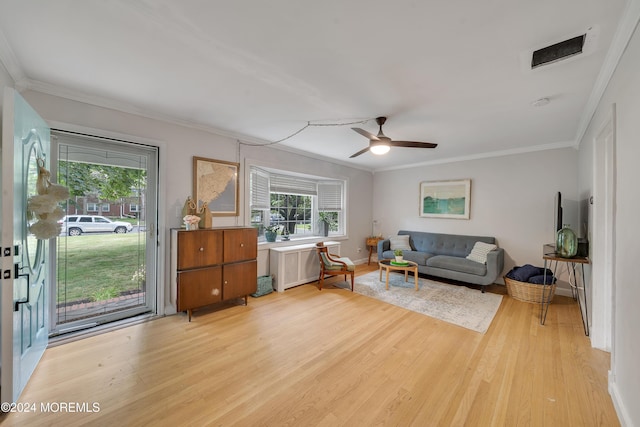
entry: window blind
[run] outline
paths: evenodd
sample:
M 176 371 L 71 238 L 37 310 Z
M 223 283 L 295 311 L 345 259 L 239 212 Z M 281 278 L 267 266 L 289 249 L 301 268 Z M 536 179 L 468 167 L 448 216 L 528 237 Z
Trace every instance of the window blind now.
M 343 182 L 339 181 L 318 182 L 318 211 L 342 211 L 343 207 Z
M 316 181 L 311 180 L 298 177 L 271 173 L 269 174 L 270 188 L 271 192 L 301 195 L 309 195 L 313 196 L 317 195 L 317 186 Z
M 250 204 L 252 209 L 270 209 L 269 179 L 268 173 L 259 169 L 252 167 L 250 172 L 251 186 L 251 202 Z

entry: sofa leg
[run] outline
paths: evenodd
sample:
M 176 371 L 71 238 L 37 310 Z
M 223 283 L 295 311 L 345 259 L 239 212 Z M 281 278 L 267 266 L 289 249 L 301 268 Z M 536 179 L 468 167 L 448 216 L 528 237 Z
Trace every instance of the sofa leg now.
M 481 286 L 481 293 L 485 293 L 485 286 Z

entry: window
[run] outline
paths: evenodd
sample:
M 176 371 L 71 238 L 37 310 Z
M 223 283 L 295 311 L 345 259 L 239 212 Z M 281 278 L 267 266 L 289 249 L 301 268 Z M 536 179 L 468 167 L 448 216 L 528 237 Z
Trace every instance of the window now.
M 89 212 L 99 212 L 97 211 L 104 212 L 109 212 L 110 210 L 110 204 L 108 203 L 104 203 L 100 204 L 92 202 L 87 202 L 86 208 L 88 213 Z
M 250 166 L 250 185 L 251 225 L 258 228 L 260 239 L 263 239 L 265 226 L 277 226 L 279 234 L 288 234 L 291 239 L 317 236 L 340 235 L 346 234 L 344 206 L 345 181 L 341 180 L 314 177 L 277 170 Z
M 131 211 L 129 212 L 139 212 L 139 205 L 137 204 L 130 204 L 129 210 Z
M 292 237 L 313 236 L 312 211 L 312 197 L 307 195 L 301 195 L 285 193 L 271 193 L 270 198 L 271 205 L 270 206 L 269 225 L 278 225 L 280 234 L 288 234 Z

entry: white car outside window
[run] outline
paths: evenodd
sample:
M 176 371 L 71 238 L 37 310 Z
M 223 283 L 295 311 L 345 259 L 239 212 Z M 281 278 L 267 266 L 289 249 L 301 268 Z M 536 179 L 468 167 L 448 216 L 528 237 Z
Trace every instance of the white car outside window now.
M 113 221 L 102 216 L 86 215 L 67 215 L 59 222 L 62 226 L 62 233 L 66 233 L 70 236 L 77 236 L 84 233 L 99 232 L 104 232 L 125 233 L 130 231 L 134 228 L 130 223 L 121 221 Z

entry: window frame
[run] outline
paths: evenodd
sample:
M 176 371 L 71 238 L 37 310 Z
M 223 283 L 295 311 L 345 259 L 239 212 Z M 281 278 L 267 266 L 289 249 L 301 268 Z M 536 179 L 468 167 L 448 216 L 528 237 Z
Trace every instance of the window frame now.
M 297 172 L 264 165 L 260 163 L 247 163 L 246 171 L 247 187 L 247 194 L 245 198 L 247 205 L 247 223 L 259 229 L 259 243 L 265 242 L 264 233 L 264 227 L 269 224 L 271 214 L 275 207 L 271 205 L 271 193 L 298 195 L 296 190 L 289 192 L 281 186 L 276 191 L 272 190 L 270 176 L 276 175 L 280 178 L 289 178 L 293 181 L 298 180 L 315 182 L 315 194 L 311 195 L 311 234 L 291 235 L 291 241 L 298 241 L 306 239 L 339 238 L 347 238 L 347 221 L 348 217 L 346 199 L 348 183 L 346 178 L 334 178 Z M 318 189 L 321 184 L 328 183 L 339 186 L 341 194 L 340 206 L 335 211 L 338 217 L 338 229 L 330 231 L 328 236 L 323 236 L 319 220 L 319 200 Z M 268 189 L 269 208 L 262 206 L 258 209 L 253 207 L 255 187 L 254 177 L 259 175 L 269 177 L 267 185 Z M 302 193 L 309 190 L 303 183 Z M 264 203 L 264 191 L 257 191 L 263 196 L 262 203 Z M 277 242 L 282 241 L 279 236 Z M 325 209 L 324 212 L 332 212 Z

